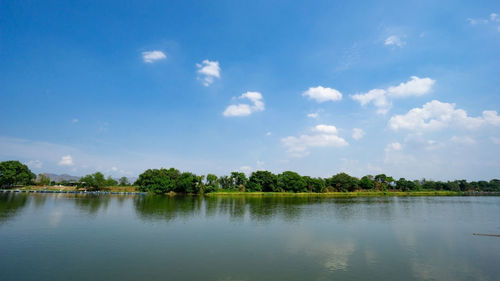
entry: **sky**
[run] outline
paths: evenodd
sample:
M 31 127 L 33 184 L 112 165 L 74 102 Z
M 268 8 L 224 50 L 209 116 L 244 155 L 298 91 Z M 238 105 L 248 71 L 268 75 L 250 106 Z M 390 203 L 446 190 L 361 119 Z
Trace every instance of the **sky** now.
M 291 170 L 304 175 L 327 177 L 343 171 L 355 176 L 384 173 L 396 178 L 445 180 L 464 179 L 472 180 L 500 178 L 500 1 L 134 1 L 0 1 L 0 160 L 20 160 L 36 173 L 46 172 L 79 176 L 98 171 L 114 177 L 135 177 L 148 168 L 175 167 L 180 170 L 221 175 L 236 171 L 269 170 L 276 173 Z

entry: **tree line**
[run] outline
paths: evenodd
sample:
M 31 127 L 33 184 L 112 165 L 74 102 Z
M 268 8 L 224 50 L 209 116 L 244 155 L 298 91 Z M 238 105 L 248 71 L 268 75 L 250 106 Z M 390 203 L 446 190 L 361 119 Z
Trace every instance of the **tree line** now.
M 279 174 L 274 174 L 269 171 L 253 171 L 248 178 L 244 172 L 233 172 L 229 175 L 218 177 L 214 174 L 198 175 L 188 172 L 181 172 L 175 168 L 163 169 L 149 169 L 142 173 L 134 184 L 141 191 L 161 194 L 170 192 L 194 194 L 220 191 L 259 192 L 311 192 L 317 193 L 336 192 L 371 191 L 423 191 L 427 190 L 460 191 L 469 191 L 500 192 L 500 180 L 496 179 L 488 181 L 474 181 L 458 180 L 445 182 L 428 180 L 407 180 L 403 178 L 396 180 L 392 177 L 384 174 L 368 175 L 358 178 L 351 176 L 346 173 L 339 173 L 327 178 L 303 176 L 289 170 Z
M 162 194 L 171 192 L 185 194 L 196 194 L 220 191 L 235 192 L 313 192 L 317 193 L 336 192 L 371 191 L 423 191 L 428 190 L 500 192 L 500 180 L 494 179 L 487 181 L 473 181 L 469 182 L 465 180 L 443 181 L 423 180 L 409 180 L 402 178 L 396 180 L 392 177 L 384 174 L 368 175 L 359 178 L 351 176 L 346 173 L 339 173 L 326 178 L 302 176 L 295 172 L 288 171 L 278 174 L 263 170 L 252 172 L 248 178 L 245 173 L 235 172 L 219 177 L 213 174 L 199 175 L 189 172 L 181 172 L 174 168 L 162 169 L 149 169 L 140 174 L 134 185 L 139 191 Z M 50 179 L 42 174 L 38 178 L 30 171 L 28 167 L 18 161 L 0 162 L 0 187 L 10 187 L 18 185 L 33 185 L 37 184 L 46 185 L 51 184 Z M 126 186 L 130 185 L 126 177 L 122 177 L 118 181 L 109 176 L 106 178 L 100 171 L 80 178 L 75 184 L 79 188 L 97 190 L 112 186 Z

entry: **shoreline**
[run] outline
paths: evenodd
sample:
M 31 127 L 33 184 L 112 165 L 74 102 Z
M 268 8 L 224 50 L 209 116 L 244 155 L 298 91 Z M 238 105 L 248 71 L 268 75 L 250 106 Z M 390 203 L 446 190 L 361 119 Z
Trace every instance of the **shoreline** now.
M 342 198 L 365 197 L 404 197 L 433 196 L 500 196 L 500 192 L 487 192 L 471 191 L 467 192 L 457 191 L 449 191 L 428 190 L 424 191 L 365 191 L 343 192 L 329 192 L 325 193 L 303 192 L 296 193 L 284 192 L 242 192 L 238 191 L 230 192 L 224 191 L 199 194 L 184 194 L 168 193 L 155 195 L 176 196 L 193 196 L 222 197 L 246 197 L 311 197 Z M 114 195 L 147 195 L 152 193 L 136 191 L 135 187 L 127 187 L 111 188 L 108 190 L 90 191 L 80 190 L 74 190 L 73 188 L 63 187 L 58 189 L 38 187 L 34 188 L 30 187 L 21 187 L 10 189 L 0 189 L 0 193 L 37 193 L 60 194 L 91 194 Z
M 274 197 L 335 197 L 339 198 L 360 197 L 406 197 L 429 196 L 500 196 L 500 192 L 471 192 L 449 191 L 410 191 L 406 192 L 400 191 L 355 191 L 353 192 L 338 192 L 316 193 L 311 192 L 297 193 L 275 192 L 214 192 L 205 194 L 205 196 L 244 196 L 267 197 L 265 196 Z

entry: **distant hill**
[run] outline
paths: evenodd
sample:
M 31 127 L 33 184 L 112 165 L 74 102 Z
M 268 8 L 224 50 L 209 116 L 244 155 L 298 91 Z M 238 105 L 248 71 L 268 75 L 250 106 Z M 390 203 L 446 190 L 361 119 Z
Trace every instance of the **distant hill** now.
M 51 181 L 60 182 L 64 180 L 67 181 L 77 181 L 81 178 L 78 176 L 74 176 L 66 174 L 61 174 L 61 175 L 49 173 L 43 173 L 44 175 L 49 177 Z
M 66 174 L 59 174 L 61 175 L 50 173 L 44 173 L 42 174 L 49 177 L 51 181 L 60 182 L 64 180 L 67 181 L 77 181 L 82 177 L 76 176 L 74 176 Z M 131 183 L 134 183 L 137 179 L 137 177 L 128 177 L 128 181 Z M 113 178 L 118 181 L 120 179 L 118 178 Z

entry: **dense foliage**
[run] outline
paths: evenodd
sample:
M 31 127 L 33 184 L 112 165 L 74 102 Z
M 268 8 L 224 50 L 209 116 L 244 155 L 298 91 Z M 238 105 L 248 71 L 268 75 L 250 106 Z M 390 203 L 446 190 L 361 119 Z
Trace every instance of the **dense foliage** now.
M 242 172 L 233 172 L 228 176 L 217 177 L 211 173 L 206 176 L 200 176 L 187 172 L 182 173 L 175 168 L 169 169 L 150 169 L 141 174 L 135 184 L 139 190 L 161 194 L 170 192 L 195 194 L 219 191 L 234 192 L 318 192 L 342 192 L 365 191 L 420 191 L 433 190 L 456 191 L 495 191 L 500 192 L 500 180 L 494 179 L 490 181 L 467 182 L 466 180 L 458 180 L 445 182 L 428 180 L 416 180 L 412 181 L 402 178 L 395 180 L 391 177 L 384 174 L 372 175 L 367 175 L 359 179 L 344 173 L 339 173 L 328 178 L 314 178 L 300 175 L 289 170 L 276 175 L 268 171 L 255 171 L 248 177 Z
M 0 163 L 0 187 L 11 187 L 17 185 L 27 185 L 32 184 L 36 176 L 27 166 L 23 164 L 18 161 L 5 161 Z
M 112 178 L 108 176 L 108 178 L 105 178 L 103 174 L 99 172 L 95 172 L 97 173 L 87 175 L 79 179 L 77 186 L 79 187 L 83 187 L 92 190 L 98 190 L 104 188 L 102 187 L 114 186 L 118 185 L 118 182 Z

